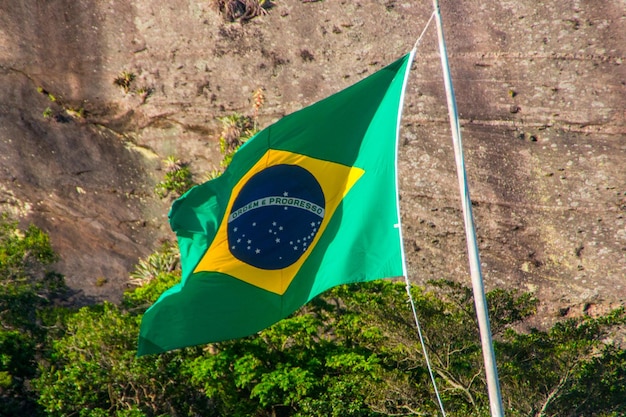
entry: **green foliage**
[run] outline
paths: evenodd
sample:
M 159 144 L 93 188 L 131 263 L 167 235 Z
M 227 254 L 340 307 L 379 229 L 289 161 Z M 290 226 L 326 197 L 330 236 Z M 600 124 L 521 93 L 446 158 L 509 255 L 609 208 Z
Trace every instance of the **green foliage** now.
M 125 307 L 131 310 L 144 310 L 157 300 L 160 295 L 166 290 L 180 281 L 179 256 L 177 247 L 169 243 L 165 243 L 155 252 L 145 259 L 140 260 L 131 275 L 130 283 L 137 286 L 137 288 L 124 294 L 124 303 Z
M 48 415 L 185 415 L 198 412 L 208 416 L 341 416 L 436 415 L 438 411 L 421 352 L 403 284 L 379 280 L 371 283 L 336 287 L 295 314 L 252 337 L 137 359 L 134 355 L 139 316 L 128 314 L 109 303 L 66 317 L 65 335 L 54 340 L 50 360 L 35 385 L 40 391 L 40 402 Z M 510 327 L 533 312 L 537 301 L 526 294 L 517 297 L 514 292 L 496 291 L 488 294 L 495 334 L 500 336 L 497 346 L 503 386 L 510 415 L 619 415 L 622 409 L 626 355 L 614 345 L 599 343 L 606 330 L 624 322 L 623 311 L 603 318 L 561 323 L 546 333 L 519 334 Z M 411 288 L 444 402 L 449 416 L 486 416 L 489 412 L 471 290 L 446 281 L 431 282 L 434 292 Z M 171 246 L 164 246 L 137 270 L 150 271 L 143 285 L 125 295 L 125 305 L 132 308 L 144 307 L 180 278 L 177 269 L 172 270 Z
M 245 416 L 250 415 L 266 416 L 277 415 L 312 416 L 365 416 L 377 414 L 368 409 L 367 401 L 377 390 L 384 389 L 379 375 L 383 375 L 383 369 L 376 356 L 368 351 L 354 351 L 324 332 L 324 324 L 316 309 L 288 318 L 261 332 L 259 336 L 215 345 L 191 364 L 192 381 L 203 384 L 204 391 L 214 402 L 221 415 Z
M 610 331 L 626 324 L 626 314 L 624 309 L 618 309 L 607 315 L 599 318 L 586 317 L 559 322 L 547 332 L 534 330 L 527 334 L 523 334 L 507 331 L 502 342 L 498 344 L 503 360 L 501 375 L 505 392 L 512 398 L 516 408 L 524 412 L 544 416 L 573 415 L 599 415 L 595 412 L 626 412 L 626 405 L 622 402 L 626 391 L 626 352 L 610 339 Z
M 588 360 L 580 364 L 577 368 L 572 381 L 567 387 L 566 391 L 550 405 L 549 409 L 554 416 L 556 411 L 560 413 L 565 411 L 572 415 L 589 415 L 597 410 L 601 411 L 603 415 L 622 416 L 626 414 L 626 364 L 626 350 L 621 349 L 614 345 L 610 344 L 601 347 L 599 351 Z
M 53 308 L 52 301 L 64 291 L 63 278 L 47 269 L 57 258 L 45 233 L 33 226 L 23 230 L 4 218 L 0 228 L 0 415 L 122 417 L 196 415 L 211 416 L 327 416 L 437 416 L 438 408 L 421 350 L 404 284 L 383 280 L 334 288 L 285 319 L 251 337 L 136 359 L 136 342 L 142 313 L 161 293 L 181 280 L 178 249 L 169 243 L 139 262 L 130 279 L 136 287 L 125 294 L 121 307 L 108 303 L 80 309 Z M 518 332 L 514 327 L 536 312 L 537 301 L 532 295 L 497 289 L 487 294 L 503 393 L 508 416 L 617 416 L 626 414 L 626 353 L 615 334 L 626 325 L 626 312 L 621 308 L 599 318 L 586 317 L 562 321 L 545 331 Z M 473 296 L 470 288 L 448 281 L 434 281 L 427 289 L 411 288 L 440 393 L 449 416 L 488 416 L 488 401 Z
M 0 274 L 5 279 L 15 279 L 26 274 L 33 272 L 38 265 L 46 265 L 58 260 L 50 245 L 48 236 L 40 229 L 33 225 L 30 225 L 27 230 L 23 231 L 18 228 L 17 222 L 11 222 L 4 215 L 0 224 Z
M 20 330 L 24 332 L 35 332 L 38 326 L 37 315 L 37 309 L 47 305 L 52 297 L 59 295 L 65 289 L 63 278 L 59 275 L 48 270 L 48 266 L 58 259 L 51 247 L 48 236 L 40 229 L 31 224 L 26 230 L 19 229 L 17 223 L 8 220 L 4 215 L 0 221 L 0 290 L 0 323 L 5 330 Z
M 97 417 L 105 415 L 125 416 L 186 415 L 208 415 L 208 400 L 196 391 L 181 368 L 186 355 L 185 351 L 150 357 L 136 358 L 136 343 L 140 317 L 126 314 L 110 303 L 89 308 L 85 307 L 67 319 L 65 335 L 53 341 L 49 365 L 42 369 L 40 377 L 33 383 L 40 393 L 39 401 L 48 416 L 63 416 L 74 415 L 86 417 Z
M 47 234 L 33 225 L 24 230 L 20 229 L 17 223 L 2 215 L 0 219 L 0 415 L 17 415 L 28 409 L 29 414 L 36 414 L 34 393 L 29 390 L 27 381 L 36 374 L 36 364 L 39 354 L 38 347 L 45 339 L 46 329 L 41 318 L 51 306 L 51 301 L 64 292 L 65 288 L 62 276 L 48 270 L 49 265 L 58 259 L 52 248 Z
M 31 383 L 39 394 L 38 401 L 46 416 L 61 416 L 74 415 L 88 417 L 110 416 L 129 417 L 167 415 L 211 415 L 210 401 L 200 390 L 194 388 L 182 366 L 191 357 L 197 356 L 197 352 L 192 349 L 151 357 L 135 358 L 140 316 L 121 309 L 110 303 L 83 308 L 76 312 L 59 308 L 45 317 L 46 324 L 56 330 L 50 333 L 47 359 L 40 361 L 39 375 Z M 157 252 L 141 262 L 133 274 L 143 286 L 125 294 L 123 306 L 141 312 L 157 299 L 160 293 L 180 279 L 176 249 L 166 244 Z
M 194 361 L 191 370 L 194 381 L 204 384 L 204 389 L 223 415 L 363 416 L 436 414 L 437 410 L 407 301 L 405 286 L 383 280 L 365 284 L 338 287 L 311 303 L 299 313 L 268 328 L 255 337 L 213 345 L 209 352 Z M 485 407 L 484 383 L 477 382 L 477 374 L 481 373 L 481 356 L 474 322 L 464 309 L 470 309 L 471 297 L 459 307 L 434 295 L 414 289 L 414 296 L 422 316 L 422 324 L 430 336 L 429 347 L 437 352 L 435 366 L 446 395 L 447 405 L 454 415 L 467 415 Z M 453 329 L 452 333 L 442 332 L 440 328 Z M 515 313 L 523 316 L 519 308 L 514 308 Z
M 214 345 L 190 366 L 194 382 L 204 383 L 204 389 L 222 415 L 358 416 L 405 415 L 437 415 L 437 408 L 406 299 L 405 287 L 383 280 L 365 284 L 337 287 L 296 314 L 261 332 L 258 336 Z M 562 323 L 547 333 L 520 334 L 510 327 L 534 313 L 537 302 L 531 295 L 499 290 L 488 294 L 494 334 L 500 338 L 497 345 L 504 389 L 510 415 L 598 415 L 624 412 L 623 402 L 626 353 L 613 345 L 600 342 L 605 330 L 623 324 L 623 314 L 618 312 L 601 319 L 585 319 L 579 323 Z M 450 416 L 487 416 L 489 412 L 479 339 L 471 289 L 445 281 L 430 283 L 437 292 L 424 292 L 416 288 L 412 290 L 443 401 Z
M 155 192 L 159 197 L 163 198 L 171 194 L 176 198 L 180 196 L 196 184 L 192 181 L 192 175 L 190 170 L 188 164 L 182 162 L 173 156 L 169 156 L 165 161 L 166 171 L 164 180 L 158 183 L 155 188 Z
M 131 278 L 131 282 L 133 285 L 142 286 L 157 278 L 159 275 L 171 273 L 177 269 L 179 258 L 178 248 L 167 241 L 155 252 L 146 259 L 140 259 L 133 272 L 130 274 Z

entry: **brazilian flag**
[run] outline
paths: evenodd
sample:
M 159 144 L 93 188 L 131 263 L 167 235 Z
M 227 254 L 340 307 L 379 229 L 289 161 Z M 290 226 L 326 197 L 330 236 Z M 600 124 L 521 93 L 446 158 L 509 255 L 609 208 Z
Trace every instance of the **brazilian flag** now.
M 285 117 L 256 135 L 238 150 L 224 174 L 213 180 L 193 188 L 173 203 L 169 216 L 171 227 L 177 236 L 181 254 L 182 282 L 168 290 L 144 314 L 140 330 L 138 355 L 158 353 L 178 348 L 232 339 L 251 335 L 286 317 L 317 295 L 336 285 L 403 275 L 403 267 L 397 190 L 396 161 L 399 122 L 406 80 L 413 56 L 412 52 L 350 87 L 321 101 Z

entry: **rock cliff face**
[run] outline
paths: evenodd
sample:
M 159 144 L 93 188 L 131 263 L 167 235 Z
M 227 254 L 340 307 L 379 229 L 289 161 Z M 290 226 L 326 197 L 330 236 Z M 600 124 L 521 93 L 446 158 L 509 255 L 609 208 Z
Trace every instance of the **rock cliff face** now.
M 160 161 L 171 154 L 189 162 L 198 179 L 218 164 L 217 117 L 237 112 L 250 113 L 252 92 L 262 86 L 267 99 L 259 117 L 263 125 L 352 84 L 410 50 L 430 17 L 433 3 L 395 0 L 325 1 L 279 0 L 263 15 L 245 23 L 225 21 L 211 1 L 45 1 L 0 2 L 0 198 L 3 208 L 46 229 L 63 260 L 58 266 L 76 293 L 76 303 L 119 298 L 133 264 L 171 236 L 166 220 L 168 202 L 157 199 L 152 190 L 161 176 Z M 542 301 L 543 319 L 624 304 L 626 295 L 626 9 L 624 0 L 546 2 L 527 0 L 489 2 L 445 0 L 441 4 L 461 124 L 486 288 L 503 287 L 534 291 Z M 400 154 L 402 209 L 410 278 L 419 284 L 433 278 L 449 278 L 469 284 L 465 239 L 434 24 L 422 39 L 407 91 Z M 126 91 L 113 83 L 124 72 L 135 75 Z

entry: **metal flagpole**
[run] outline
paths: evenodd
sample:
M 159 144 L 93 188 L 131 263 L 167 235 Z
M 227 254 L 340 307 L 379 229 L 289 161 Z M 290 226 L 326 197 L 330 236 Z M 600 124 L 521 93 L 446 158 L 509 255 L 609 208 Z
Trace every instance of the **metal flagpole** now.
M 451 128 L 463 211 L 469 260 L 475 304 L 480 334 L 492 417 L 504 417 L 497 369 L 483 283 L 473 218 L 462 147 L 460 129 L 456 104 L 450 73 L 441 17 L 438 0 L 433 0 L 434 10 L 439 42 L 440 55 L 442 66 Z

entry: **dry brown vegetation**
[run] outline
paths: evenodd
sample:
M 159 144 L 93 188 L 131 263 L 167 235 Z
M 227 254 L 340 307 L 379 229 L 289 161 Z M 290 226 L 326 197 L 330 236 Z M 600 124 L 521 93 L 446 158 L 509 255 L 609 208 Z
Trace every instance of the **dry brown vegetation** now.
M 265 9 L 270 7 L 270 1 L 266 0 L 214 0 L 214 3 L 227 20 L 232 22 L 237 20 L 246 21 L 263 14 L 267 13 Z

